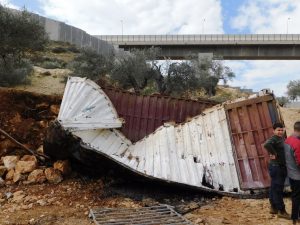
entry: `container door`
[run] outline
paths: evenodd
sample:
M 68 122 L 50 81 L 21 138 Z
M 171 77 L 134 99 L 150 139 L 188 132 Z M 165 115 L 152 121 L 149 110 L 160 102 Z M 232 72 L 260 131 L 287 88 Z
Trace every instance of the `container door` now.
M 279 115 L 273 95 L 267 95 L 256 98 L 229 104 L 225 106 L 230 131 L 233 145 L 235 161 L 239 176 L 240 185 L 242 189 L 257 189 L 269 187 L 270 183 L 270 178 L 268 172 L 268 163 L 269 157 L 267 152 L 263 146 L 266 140 L 273 135 L 272 124 L 280 119 Z

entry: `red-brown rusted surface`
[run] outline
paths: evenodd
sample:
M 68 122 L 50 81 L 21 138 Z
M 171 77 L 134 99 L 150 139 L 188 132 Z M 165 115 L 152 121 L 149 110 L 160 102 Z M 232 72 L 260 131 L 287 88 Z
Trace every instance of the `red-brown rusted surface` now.
M 202 100 L 196 101 L 183 99 L 179 99 L 158 95 L 148 96 L 138 95 L 130 92 L 108 88 L 102 88 L 112 102 L 117 111 L 119 116 L 125 120 L 125 123 L 121 130 L 124 135 L 133 142 L 135 142 L 141 139 L 147 135 L 155 131 L 155 129 L 164 124 L 164 122 L 171 121 L 178 123 L 184 122 L 188 117 L 192 117 L 200 114 L 203 110 L 216 104 L 216 102 L 208 100 Z
M 231 134 L 235 152 L 235 158 L 239 176 L 240 183 L 242 189 L 255 189 L 268 187 L 270 183 L 270 179 L 268 173 L 268 167 L 267 167 L 269 158 L 267 152 L 263 146 L 266 140 L 273 135 L 272 130 L 272 124 L 277 121 L 279 121 L 280 116 L 277 109 L 273 95 L 266 95 L 257 98 L 230 104 L 226 106 L 227 115 Z

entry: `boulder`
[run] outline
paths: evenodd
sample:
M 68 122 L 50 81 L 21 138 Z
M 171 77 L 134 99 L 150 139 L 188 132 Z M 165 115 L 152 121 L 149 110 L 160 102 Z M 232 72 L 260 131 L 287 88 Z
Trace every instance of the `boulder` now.
M 7 170 L 8 169 L 4 166 L 0 166 L 0 177 L 3 177 Z
M 14 169 L 16 165 L 19 160 L 19 156 L 5 156 L 4 158 L 3 156 L 3 161 L 4 165 L 7 169 L 8 170 Z
M 59 160 L 55 162 L 53 166 L 55 170 L 56 169 L 58 170 L 65 176 L 71 174 L 72 171 L 71 168 L 70 164 L 68 160 Z
M 45 169 L 45 175 L 47 179 L 50 183 L 56 183 L 54 184 L 60 183 L 63 179 L 61 172 L 59 170 L 52 168 L 49 168 Z
M 19 160 L 21 161 L 18 161 L 15 167 L 15 172 L 18 173 L 22 174 L 27 173 L 29 173 L 36 169 L 37 165 L 37 161 L 25 161 Z
M 28 183 L 42 183 L 46 181 L 46 177 L 44 172 L 43 169 L 37 169 L 33 171 L 29 174 L 28 179 Z

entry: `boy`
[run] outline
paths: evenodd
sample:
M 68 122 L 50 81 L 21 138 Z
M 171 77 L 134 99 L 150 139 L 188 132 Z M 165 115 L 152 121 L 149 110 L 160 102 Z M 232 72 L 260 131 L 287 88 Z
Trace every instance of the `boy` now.
M 267 140 L 264 146 L 267 150 L 270 156 L 269 168 L 269 172 L 271 179 L 271 183 L 269 195 L 269 199 L 271 207 L 270 208 L 270 214 L 277 214 L 279 218 L 284 218 L 289 219 L 290 217 L 286 211 L 285 206 L 283 200 L 283 195 L 284 183 L 287 175 L 285 159 L 284 145 L 284 141 L 283 137 L 284 133 L 284 127 L 282 123 L 274 123 L 273 126 L 273 136 Z
M 296 224 L 299 219 L 300 201 L 300 121 L 297 121 L 294 125 L 294 134 L 289 137 L 286 139 L 285 154 L 287 170 L 288 175 L 292 192 L 291 199 L 292 197 L 292 213 L 291 217 L 293 221 L 293 224 Z

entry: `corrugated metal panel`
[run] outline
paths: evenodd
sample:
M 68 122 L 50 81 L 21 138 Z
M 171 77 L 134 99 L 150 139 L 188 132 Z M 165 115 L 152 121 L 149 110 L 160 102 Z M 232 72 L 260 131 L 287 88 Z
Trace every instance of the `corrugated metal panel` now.
M 265 96 L 257 97 L 252 99 L 225 105 L 230 125 L 230 129 L 233 142 L 235 149 L 235 158 L 237 165 L 241 187 L 244 189 L 250 189 L 265 188 L 269 186 L 270 180 L 267 169 L 267 165 L 269 157 L 267 152 L 263 146 L 266 140 L 273 135 L 272 130 L 272 124 L 275 122 L 280 120 L 280 116 L 273 95 L 263 95 Z
M 117 128 L 122 126 L 122 120 L 118 117 L 117 113 L 112 104 L 110 100 L 101 89 L 98 85 L 91 81 L 85 78 L 73 77 L 69 77 L 68 81 L 66 85 L 64 94 L 58 118 L 63 127 L 72 130 L 82 130 L 102 128 Z
M 155 132 L 144 138 L 133 145 L 118 131 L 105 129 L 101 130 L 81 131 L 72 132 L 73 134 L 81 138 L 86 145 L 104 154 L 134 171 L 149 177 L 154 177 L 169 182 L 175 182 L 201 188 L 219 190 L 227 192 L 240 191 L 237 173 L 232 153 L 232 147 L 224 108 L 220 106 L 204 111 L 202 115 L 194 118 L 190 121 L 184 124 L 176 125 L 167 124 L 158 128 Z
M 108 88 L 103 88 L 103 90 L 111 100 L 117 111 L 119 116 L 125 120 L 125 124 L 122 126 L 121 130 L 124 135 L 133 142 L 135 142 L 152 133 L 160 126 L 164 124 L 164 122 L 171 121 L 178 123 L 182 123 L 189 117 L 193 117 L 200 114 L 205 109 L 217 104 L 213 101 L 207 100 L 200 100 L 196 101 L 183 99 L 178 99 L 169 97 L 153 95 L 154 96 L 147 96 L 139 95 L 129 92 Z

